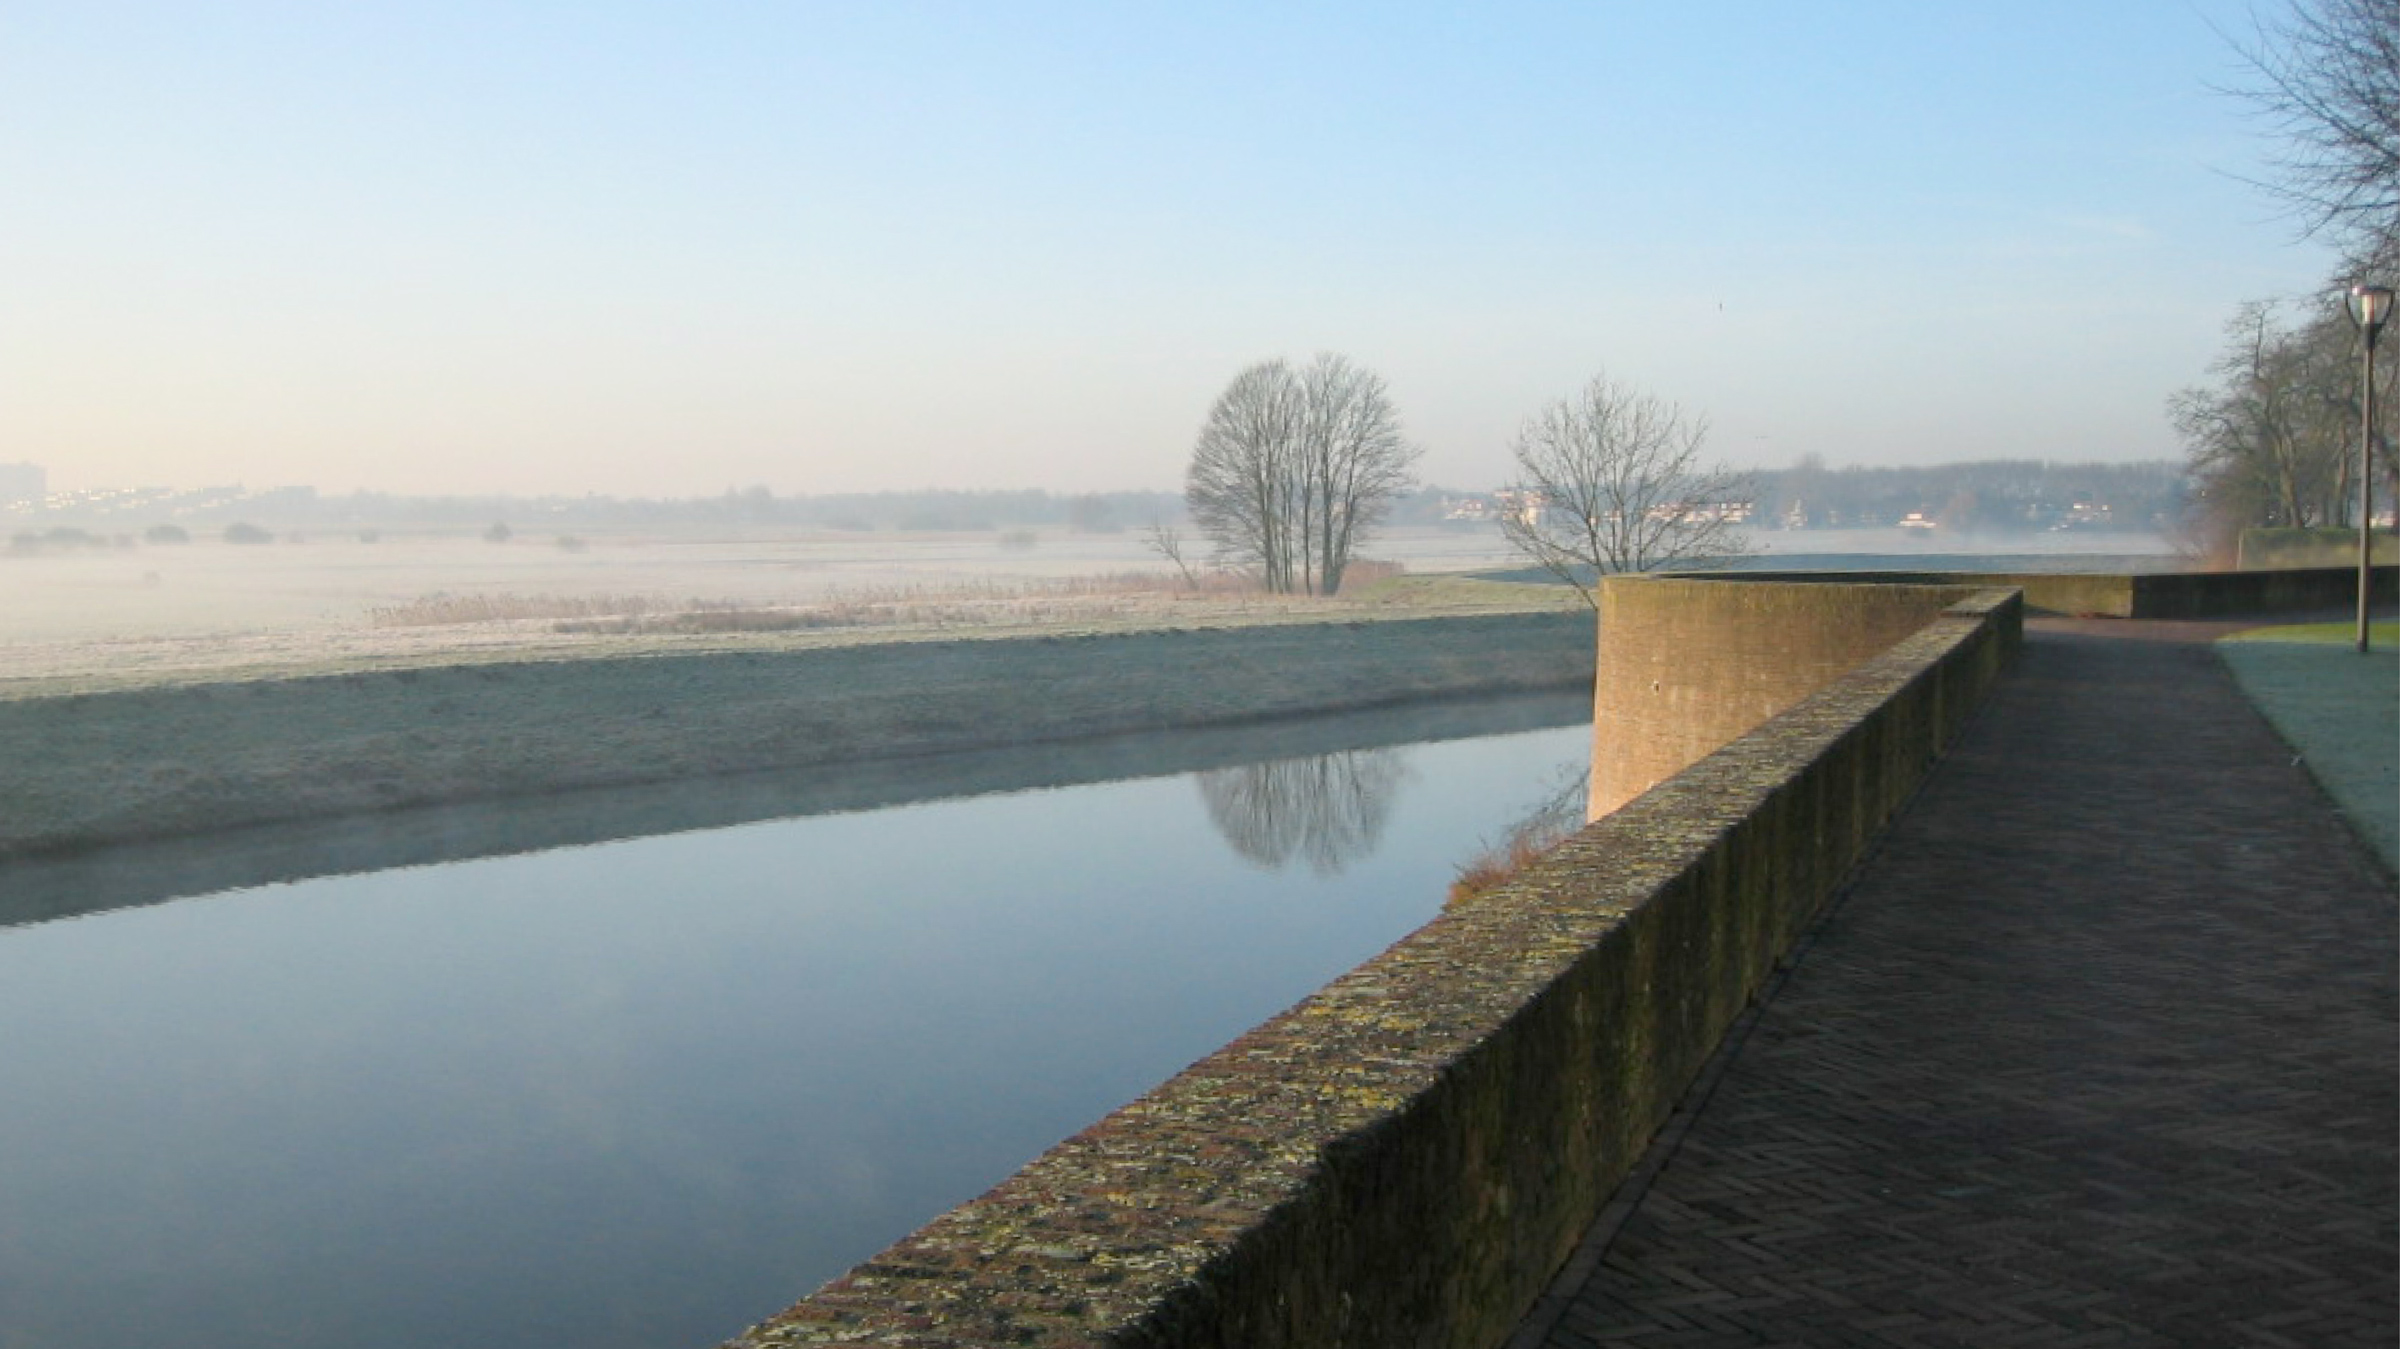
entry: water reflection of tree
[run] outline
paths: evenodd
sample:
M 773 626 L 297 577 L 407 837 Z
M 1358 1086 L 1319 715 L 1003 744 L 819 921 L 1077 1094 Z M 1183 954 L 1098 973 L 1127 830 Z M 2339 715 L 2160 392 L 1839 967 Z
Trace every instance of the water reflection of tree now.
M 1200 773 L 1199 785 L 1213 823 L 1238 853 L 1261 866 L 1277 870 L 1302 857 L 1319 875 L 1336 875 L 1351 863 L 1371 855 L 1388 818 L 1393 799 L 1408 770 L 1399 750 L 1376 749 L 1268 762 Z

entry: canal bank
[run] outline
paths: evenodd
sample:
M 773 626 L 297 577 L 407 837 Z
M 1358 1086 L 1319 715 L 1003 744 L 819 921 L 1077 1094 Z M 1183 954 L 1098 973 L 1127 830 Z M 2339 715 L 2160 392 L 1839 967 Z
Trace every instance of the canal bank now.
M 1151 731 L 1248 724 L 1454 698 L 1589 686 L 1593 668 L 1592 618 L 1580 611 L 865 644 L 821 649 L 710 652 L 375 670 L 292 678 L 233 680 L 0 701 L 0 740 L 14 751 L 0 767 L 0 861 L 248 826 L 357 816 L 402 807 L 525 798 L 565 792 L 1066 742 Z

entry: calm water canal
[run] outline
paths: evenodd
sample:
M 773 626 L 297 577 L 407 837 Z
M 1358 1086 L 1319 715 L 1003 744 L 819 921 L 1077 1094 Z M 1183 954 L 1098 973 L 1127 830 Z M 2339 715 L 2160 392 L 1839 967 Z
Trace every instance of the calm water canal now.
M 1220 766 L 1194 774 L 944 800 L 236 890 L 0 930 L 0 1347 L 131 1346 L 705 1346 L 740 1331 L 1433 917 L 1455 868 L 1583 773 L 1589 725 Z

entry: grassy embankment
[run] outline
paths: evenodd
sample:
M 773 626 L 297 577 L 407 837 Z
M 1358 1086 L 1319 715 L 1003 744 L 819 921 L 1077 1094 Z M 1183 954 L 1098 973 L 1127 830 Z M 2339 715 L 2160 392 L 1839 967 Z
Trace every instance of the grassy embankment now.
M 1030 744 L 1171 728 L 1237 724 L 1423 700 L 1558 687 L 1589 677 L 1591 638 L 1579 600 L 1547 589 L 1446 577 L 1390 577 L 1338 599 L 1206 598 L 1034 614 L 994 605 L 973 618 L 896 611 L 886 624 L 778 630 L 561 632 L 551 620 L 462 623 L 431 641 L 293 639 L 168 644 L 128 660 L 13 678 L 0 692 L 0 739 L 17 751 L 0 764 L 0 857 L 427 805 Z
M 2357 637 L 2354 621 L 2254 628 L 2221 639 L 2217 649 L 2243 689 L 2312 774 L 2388 872 L 2400 873 L 2400 654 L 2400 623 L 2383 622 L 2370 625 L 2370 651 L 2363 657 L 2349 649 Z
M 2232 642 L 2266 642 L 2316 644 L 2349 644 L 2355 641 L 2357 629 L 2353 621 L 2259 627 L 2232 634 L 2221 640 Z M 2400 640 L 2400 622 L 2370 622 L 2369 633 L 2371 646 L 2388 648 Z

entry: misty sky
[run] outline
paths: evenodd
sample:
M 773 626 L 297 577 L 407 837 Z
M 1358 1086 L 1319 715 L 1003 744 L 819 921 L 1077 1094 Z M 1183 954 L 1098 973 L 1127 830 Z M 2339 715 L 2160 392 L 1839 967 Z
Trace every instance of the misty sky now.
M 2247 6 L 2210 0 L 1382 4 L 1064 3 L 244 3 L 8 0 L 0 20 L 0 460 L 46 464 L 54 489 L 135 484 L 683 496 L 761 484 L 785 494 L 924 487 L 1175 488 L 1209 400 L 1249 360 L 1336 350 L 1385 375 L 1434 483 L 1496 486 L 1518 422 L 1602 369 L 1711 415 L 1717 451 L 1739 464 L 2178 456 L 2162 401 L 2201 376 L 2235 303 L 2317 287 L 2333 263 L 2235 175 L 2260 173 L 2267 147 L 2239 103 L 2208 90 L 2240 76 L 2223 36 L 2252 32 Z

